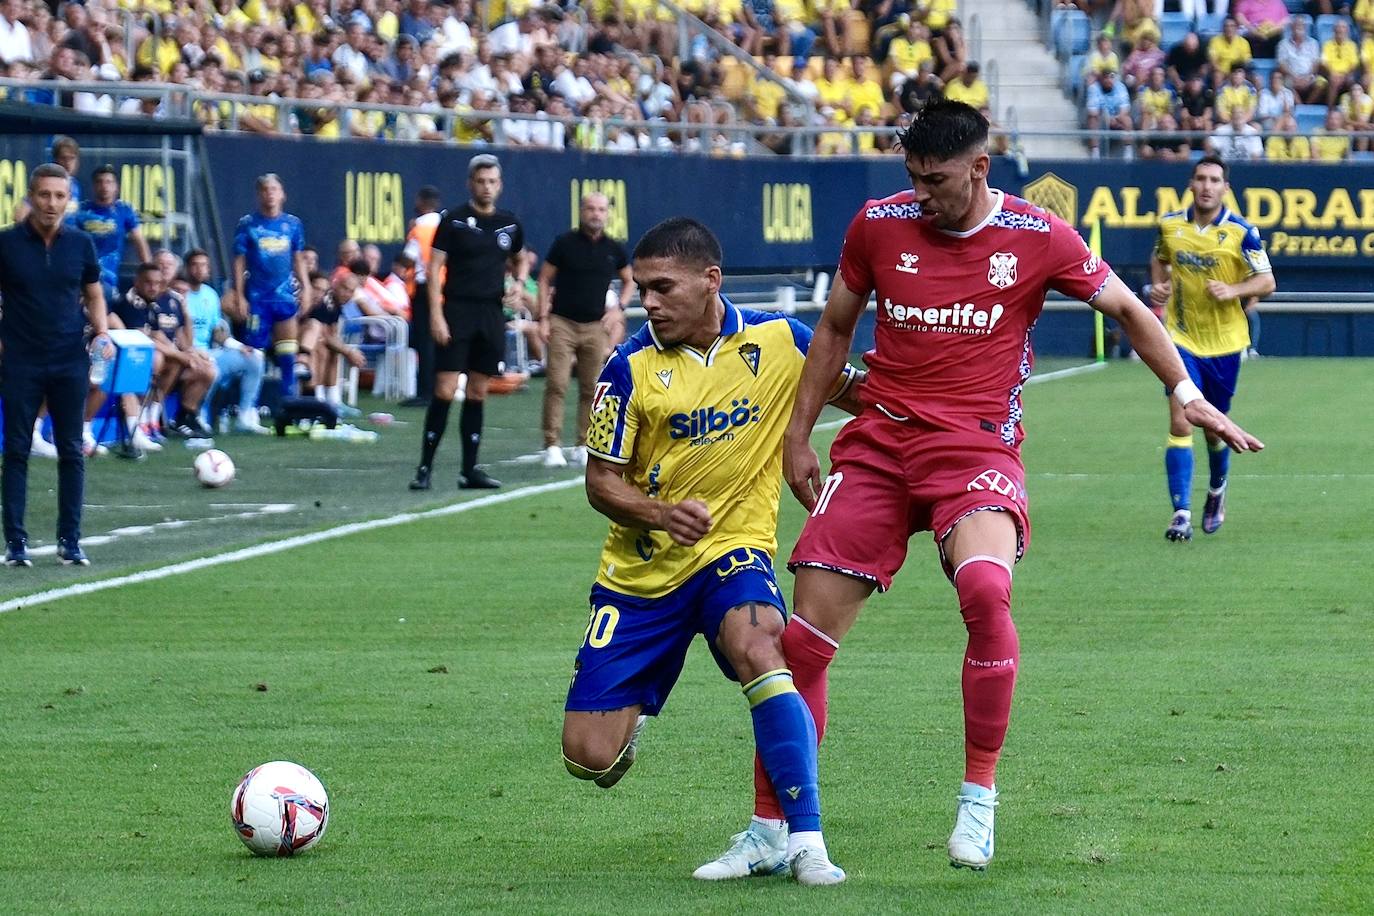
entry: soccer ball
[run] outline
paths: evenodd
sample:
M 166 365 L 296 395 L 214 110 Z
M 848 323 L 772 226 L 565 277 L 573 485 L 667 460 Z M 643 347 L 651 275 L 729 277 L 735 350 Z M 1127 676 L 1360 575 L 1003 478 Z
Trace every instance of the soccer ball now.
M 233 480 L 235 475 L 235 465 L 228 455 L 219 449 L 208 449 L 197 456 L 194 461 L 194 471 L 196 478 L 202 486 L 209 488 L 217 488 L 225 486 Z
M 257 856 L 289 856 L 303 852 L 313 846 L 324 834 L 329 820 L 329 802 L 324 786 L 311 771 L 293 762 L 275 761 L 258 766 L 246 774 L 235 789 L 231 801 L 231 819 L 235 830 L 244 844 Z

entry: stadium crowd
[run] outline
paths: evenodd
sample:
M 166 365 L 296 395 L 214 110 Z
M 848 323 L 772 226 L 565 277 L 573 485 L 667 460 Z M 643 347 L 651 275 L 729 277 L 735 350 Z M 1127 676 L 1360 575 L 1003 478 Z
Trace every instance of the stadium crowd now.
M 1228 12 L 1223 1 L 1216 13 L 1162 13 L 1154 0 L 1119 0 L 1113 8 L 1087 3 L 1080 6 L 1100 26 L 1092 50 L 1069 59 L 1070 76 L 1082 90 L 1083 125 L 1096 133 L 1090 141 L 1091 155 L 1100 156 L 1105 147 L 1114 154 L 1171 160 L 1194 158 L 1206 151 L 1228 160 L 1309 161 L 1338 162 L 1370 151 L 1374 128 L 1374 99 L 1369 90 L 1374 67 L 1374 0 L 1356 0 L 1353 7 L 1325 0 L 1313 0 L 1310 13 L 1292 13 L 1283 0 L 1234 0 Z M 1162 39 L 1166 24 L 1175 38 Z
M 157 82 L 187 86 L 199 93 L 241 97 L 198 101 L 194 114 L 210 129 L 382 139 L 426 140 L 619 150 L 672 147 L 742 154 L 744 142 L 723 128 L 733 125 L 836 127 L 893 124 L 933 95 L 944 94 L 989 109 L 989 92 L 968 52 L 953 0 L 910 3 L 905 0 L 687 0 L 683 3 L 717 38 L 695 32 L 686 57 L 678 56 L 679 29 L 670 12 L 651 0 L 597 0 L 586 5 L 497 0 L 481 12 L 468 0 L 101 0 L 61 2 L 0 0 L 0 73 L 14 79 Z M 165 114 L 157 98 L 141 100 L 111 94 L 10 88 L 9 96 L 93 112 Z M 771 70 L 777 81 L 756 77 L 755 69 L 721 49 L 731 43 Z M 853 151 L 844 135 L 825 133 L 818 139 L 821 153 Z M 879 152 L 891 145 L 885 132 L 860 139 L 859 152 Z M 782 132 L 765 142 L 777 152 L 792 152 L 794 137 Z M 409 112 L 349 108 L 349 103 L 408 106 Z

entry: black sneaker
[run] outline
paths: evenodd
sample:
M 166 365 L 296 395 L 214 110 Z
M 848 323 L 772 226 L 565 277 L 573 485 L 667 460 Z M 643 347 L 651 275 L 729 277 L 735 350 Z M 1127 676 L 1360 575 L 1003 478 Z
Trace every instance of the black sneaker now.
M 402 400 L 398 406 L 406 408 L 423 408 L 428 407 L 431 399 L 421 396 L 417 396 Z
M 8 543 L 4 559 L 4 565 L 14 567 L 31 567 L 33 564 L 28 552 L 26 540 L 20 539 Z
M 189 413 L 184 416 L 180 422 L 181 425 L 193 430 L 192 437 L 199 438 L 213 438 L 214 431 L 200 419 L 199 415 L 195 413 Z
M 90 565 L 90 560 L 77 543 L 72 541 L 59 540 L 57 547 L 57 556 L 63 565 L 71 565 L 86 566 Z
M 459 489 L 496 489 L 502 486 L 501 482 L 493 478 L 479 467 L 459 474 L 458 485 Z
M 422 465 L 417 467 L 415 478 L 409 484 L 409 489 L 413 491 L 426 491 L 431 489 L 431 469 L 426 466 Z
M 195 438 L 200 436 L 199 432 L 183 418 L 179 418 L 174 422 L 168 425 L 166 430 L 169 435 L 181 438 Z

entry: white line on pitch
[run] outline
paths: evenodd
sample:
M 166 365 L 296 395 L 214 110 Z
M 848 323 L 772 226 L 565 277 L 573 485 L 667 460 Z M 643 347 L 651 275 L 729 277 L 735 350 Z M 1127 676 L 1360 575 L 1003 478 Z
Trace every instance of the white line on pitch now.
M 442 517 L 515 500 L 527 496 L 568 489 L 583 483 L 581 475 L 573 478 L 520 488 L 503 493 L 448 505 L 420 512 L 404 513 L 384 518 L 347 524 L 316 532 L 294 536 L 229 552 L 108 579 L 85 582 L 14 598 L 0 603 L 0 613 L 48 603 L 64 598 L 94 593 L 126 585 L 153 581 L 189 572 L 268 555 L 361 532 L 393 527 L 415 521 Z M 1094 363 L 1032 377 L 1027 383 L 1042 382 L 1103 368 L 1106 364 Z M 836 428 L 849 420 L 845 418 L 816 425 L 818 429 Z
M 0 603 L 0 613 L 52 602 L 67 597 L 89 594 L 129 584 L 141 583 L 275 553 L 352 534 L 396 526 L 413 521 L 442 517 L 515 500 L 526 496 L 566 489 L 583 484 L 580 477 L 511 490 L 503 493 L 448 505 L 425 511 L 404 513 L 384 518 L 352 523 L 316 532 L 298 535 L 221 554 L 181 562 L 158 568 L 96 581 L 85 582 L 19 597 Z
M 295 504 L 274 504 L 252 504 L 259 507 L 251 511 L 186 520 L 174 519 L 152 524 L 124 526 L 110 530 L 107 534 L 84 537 L 81 542 L 85 546 L 103 546 L 124 537 L 139 536 L 160 531 L 174 530 L 197 524 L 239 519 L 257 518 L 265 515 L 282 514 L 296 509 Z M 46 545 L 31 549 L 30 554 L 35 557 L 55 556 L 56 552 L 56 545 Z

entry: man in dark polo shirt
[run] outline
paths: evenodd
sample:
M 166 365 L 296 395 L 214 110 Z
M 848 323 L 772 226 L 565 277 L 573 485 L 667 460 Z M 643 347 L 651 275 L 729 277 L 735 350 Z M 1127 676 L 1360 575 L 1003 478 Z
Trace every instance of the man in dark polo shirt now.
M 614 276 L 621 279 L 620 306 L 623 311 L 634 288 L 625 246 L 605 235 L 609 205 L 606 195 L 595 193 L 584 196 L 579 207 L 579 228 L 558 236 L 550 249 L 539 274 L 539 300 L 540 332 L 547 346 L 546 377 L 543 406 L 544 466 L 564 467 L 568 464 L 561 447 L 565 395 L 574 361 L 577 367 L 579 400 L 574 463 L 586 467 L 585 442 L 594 390 L 610 345 L 602 319 L 606 312 L 607 291 Z
M 31 567 L 24 524 L 28 465 L 34 419 L 45 398 L 53 422 L 54 440 L 59 456 L 57 555 L 65 565 L 88 565 L 89 561 L 79 545 L 84 479 L 82 424 L 90 373 L 90 360 L 83 335 L 88 322 L 104 359 L 114 354 L 106 333 L 106 309 L 100 281 L 101 271 L 91 235 L 63 224 L 71 193 L 68 172 L 56 164 L 43 164 L 32 171 L 27 195 L 32 209 L 23 221 L 0 233 L 0 345 L 3 349 L 0 384 L 4 413 L 3 520 L 6 545 L 5 565 Z
M 501 484 L 476 465 L 489 379 L 498 373 L 505 353 L 505 321 L 502 305 L 514 305 L 529 273 L 525 259 L 519 256 L 524 244 L 523 230 L 515 214 L 495 207 L 502 188 L 500 161 L 491 154 L 479 154 L 471 158 L 468 168 L 469 202 L 441 212 L 427 269 L 431 329 L 436 347 L 434 396 L 426 412 L 421 458 L 411 490 L 430 490 L 433 459 L 446 428 L 452 401 L 457 394 L 460 373 L 467 373 L 465 396 L 460 412 L 462 468 L 457 485 L 463 489 L 493 489 Z M 509 267 L 516 281 L 508 287 L 505 276 Z

